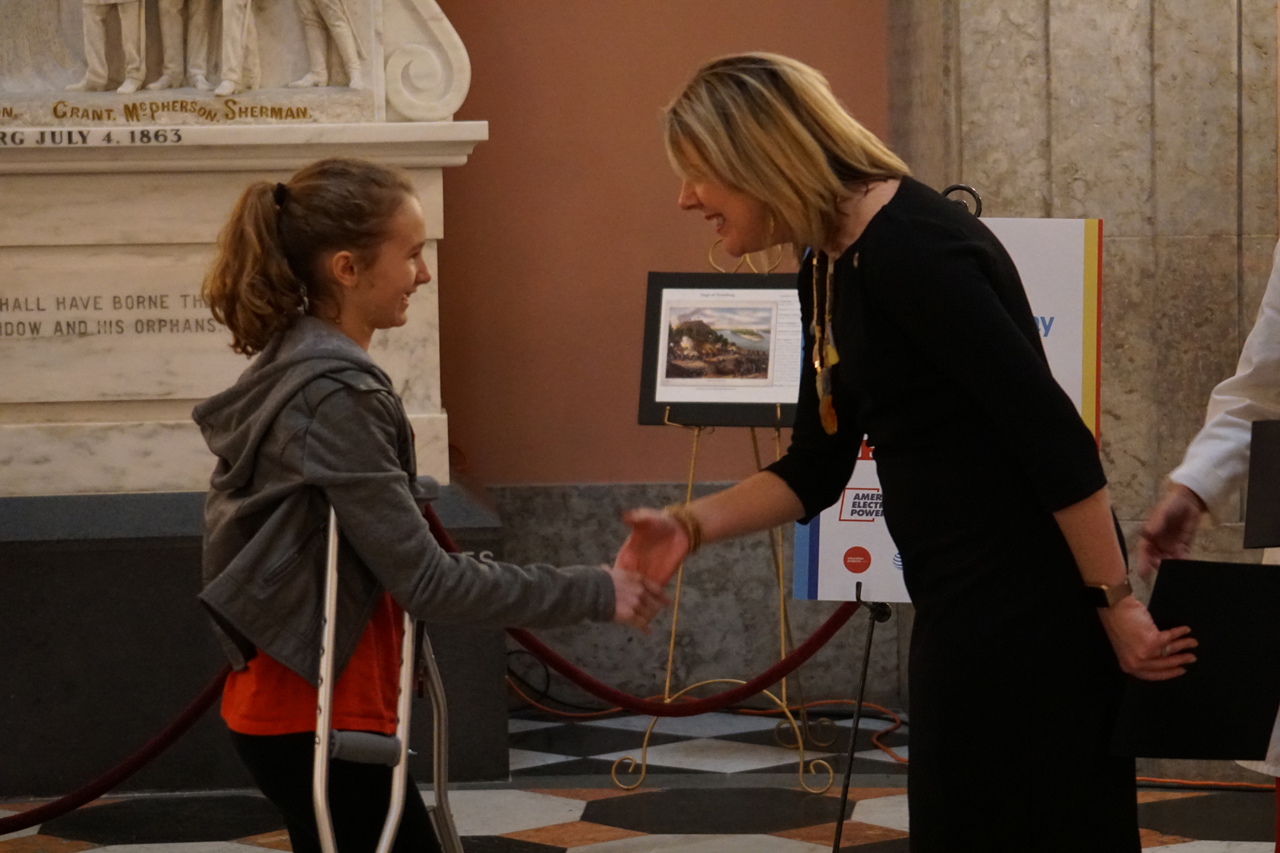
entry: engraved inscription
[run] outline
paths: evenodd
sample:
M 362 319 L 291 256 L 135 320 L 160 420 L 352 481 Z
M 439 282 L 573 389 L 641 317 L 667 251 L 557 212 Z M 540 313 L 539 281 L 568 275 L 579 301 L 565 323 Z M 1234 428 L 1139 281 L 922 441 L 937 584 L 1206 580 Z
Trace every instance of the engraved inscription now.
M 175 145 L 184 143 L 183 129 L 179 127 L 146 127 L 138 128 L 104 130 L 100 128 L 80 129 L 45 129 L 31 128 L 23 130 L 0 130 L 0 148 L 19 148 L 23 147 L 40 148 L 95 147 L 118 145 Z
M 46 294 L 38 296 L 0 296 L 0 340 L 11 339 L 32 340 L 51 337 L 92 337 L 98 335 L 159 335 L 216 334 L 225 330 L 209 314 L 204 300 L 197 293 L 122 294 L 80 293 L 76 294 Z

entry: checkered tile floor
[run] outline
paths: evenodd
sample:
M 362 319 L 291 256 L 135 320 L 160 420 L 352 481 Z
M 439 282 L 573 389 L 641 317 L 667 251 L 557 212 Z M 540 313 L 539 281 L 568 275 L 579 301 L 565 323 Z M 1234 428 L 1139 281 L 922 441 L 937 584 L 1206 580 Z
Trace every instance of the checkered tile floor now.
M 800 791 L 797 754 L 777 744 L 772 718 L 717 714 L 659 722 L 649 742 L 647 778 L 635 791 L 622 791 L 610 783 L 608 771 L 621 755 L 640 759 L 639 749 L 649 718 L 624 717 L 581 723 L 564 723 L 520 714 L 510 722 L 512 780 L 507 786 L 460 786 L 451 792 L 451 804 L 468 853 L 816 853 L 829 850 L 839 815 L 838 783 L 824 796 Z M 107 800 L 14 836 L 0 837 L 0 853 L 68 853 L 93 849 L 114 853 L 261 853 L 262 849 L 289 850 L 288 840 L 271 806 L 251 792 L 188 796 L 140 796 Z M 1275 814 L 1272 794 L 1235 792 L 1143 791 L 1138 796 L 1144 848 L 1190 853 L 1273 853 Z M 908 849 L 905 767 L 864 741 L 860 738 L 850 809 L 844 824 L 842 850 L 863 853 L 905 853 Z M 847 744 L 847 720 L 834 742 L 807 747 L 806 758 L 827 758 L 839 773 Z M 907 756 L 907 731 L 885 735 L 885 743 Z M 0 817 L 35 804 L 0 804 Z M 822 725 L 812 733 L 826 743 L 835 732 Z M 888 725 L 878 721 L 863 721 L 878 729 Z
M 718 713 L 703 716 L 660 719 L 650 736 L 646 756 L 650 773 L 721 774 L 762 773 L 799 775 L 799 753 L 782 745 L 795 742 L 794 730 L 788 726 L 778 729 L 779 718 Z M 640 760 L 644 732 L 653 718 L 630 715 L 581 723 L 567 723 L 538 718 L 529 713 L 525 719 L 513 718 L 510 722 L 511 771 L 515 779 L 547 775 L 608 774 L 617 760 L 625 756 Z M 889 728 L 891 724 L 879 719 L 862 719 L 860 734 L 853 772 L 859 775 L 905 776 L 907 767 L 870 743 L 871 735 Z M 804 760 L 827 759 L 834 765 L 833 755 L 838 752 L 843 761 L 851 720 L 832 722 L 813 719 L 806 745 Z M 906 727 L 880 737 L 883 743 L 906 759 L 909 755 Z

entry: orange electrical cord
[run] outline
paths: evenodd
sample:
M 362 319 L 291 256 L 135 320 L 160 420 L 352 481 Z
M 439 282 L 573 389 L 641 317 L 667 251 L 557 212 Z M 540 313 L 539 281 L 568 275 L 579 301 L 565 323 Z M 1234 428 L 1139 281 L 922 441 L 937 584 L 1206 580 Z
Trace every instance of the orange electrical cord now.
M 871 738 L 871 743 L 899 763 L 908 764 L 909 760 L 899 755 L 891 748 L 881 742 L 880 738 L 901 728 L 902 724 L 900 717 L 892 711 L 884 707 L 866 701 L 862 707 L 879 711 L 892 719 L 893 724 L 890 728 L 874 733 Z M 792 712 L 827 705 L 857 705 L 853 700 L 820 700 L 806 703 L 801 706 L 792 706 L 787 709 Z M 757 715 L 762 716 L 782 713 L 777 709 L 740 709 L 733 712 L 745 715 Z
M 1192 780 L 1169 779 L 1139 776 L 1135 779 L 1139 782 L 1173 785 L 1200 788 L 1230 788 L 1247 790 L 1275 792 L 1276 784 L 1260 784 L 1241 782 L 1200 781 Z

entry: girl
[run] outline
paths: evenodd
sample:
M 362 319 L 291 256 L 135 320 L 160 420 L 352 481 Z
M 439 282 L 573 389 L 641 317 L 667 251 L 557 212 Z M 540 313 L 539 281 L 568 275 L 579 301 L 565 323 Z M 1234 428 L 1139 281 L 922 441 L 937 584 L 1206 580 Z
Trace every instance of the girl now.
M 333 728 L 391 734 L 395 727 L 402 608 L 418 619 L 497 626 L 554 625 L 614 619 L 643 628 L 663 604 L 661 588 L 621 569 L 508 565 L 445 553 L 435 542 L 419 507 L 431 495 L 417 482 L 412 429 L 391 381 L 366 353 L 374 331 L 404 325 L 411 295 L 431 278 L 421 254 L 427 241 L 423 212 L 406 174 L 367 162 L 332 158 L 312 164 L 283 184 L 255 183 L 243 193 L 219 239 L 218 254 L 202 292 L 215 317 L 232 331 L 234 351 L 256 358 L 235 385 L 198 406 L 193 414 L 217 460 L 206 502 L 202 600 L 235 670 L 226 682 L 222 711 L 238 752 L 264 794 L 283 811 L 294 851 L 320 851 L 310 793 L 328 508 L 334 507 L 341 532 Z M 330 793 L 337 846 L 344 853 L 374 850 L 389 801 L 391 768 L 333 761 Z M 436 841 L 417 790 L 411 785 L 395 850 L 436 849 Z

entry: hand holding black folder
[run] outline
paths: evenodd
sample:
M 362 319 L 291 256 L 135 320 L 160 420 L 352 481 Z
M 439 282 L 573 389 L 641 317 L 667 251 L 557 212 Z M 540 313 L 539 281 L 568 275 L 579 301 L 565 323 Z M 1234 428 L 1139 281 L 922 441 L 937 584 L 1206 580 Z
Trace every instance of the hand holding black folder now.
M 1199 641 L 1196 664 L 1183 676 L 1166 681 L 1129 680 L 1112 744 L 1117 753 L 1141 757 L 1211 759 L 1264 759 L 1280 702 L 1280 567 L 1260 565 L 1176 560 L 1164 560 L 1149 606 L 1158 627 L 1189 625 Z
M 1135 598 L 1128 597 L 1100 612 L 1104 627 L 1123 671 L 1139 679 L 1156 681 L 1179 677 L 1186 672 L 1186 666 L 1195 661 L 1194 650 L 1198 643 L 1189 626 L 1181 625 L 1161 630 L 1155 623 L 1148 610 Z

